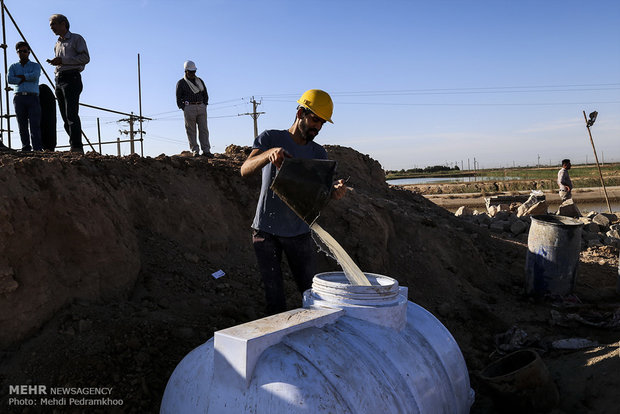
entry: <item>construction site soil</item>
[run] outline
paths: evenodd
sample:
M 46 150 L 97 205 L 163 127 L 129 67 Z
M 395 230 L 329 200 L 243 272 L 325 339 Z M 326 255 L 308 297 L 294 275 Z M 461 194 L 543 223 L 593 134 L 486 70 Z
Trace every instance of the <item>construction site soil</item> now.
M 215 331 L 265 316 L 263 294 L 251 242 L 250 227 L 260 186 L 260 177 L 242 178 L 238 170 L 250 149 L 232 146 L 212 159 L 179 156 L 150 158 L 44 153 L 31 155 L 9 154 L 0 156 L 0 179 L 3 189 L 0 204 L 0 413 L 35 413 L 40 412 L 157 413 L 169 375 L 186 354 L 212 337 Z M 560 403 L 553 413 L 617 413 L 620 406 L 620 329 L 620 298 L 615 292 L 619 250 L 609 246 L 582 251 L 573 297 L 536 300 L 524 296 L 524 266 L 527 246 L 467 223 L 417 193 L 386 185 L 381 166 L 369 157 L 346 147 L 327 146 L 330 157 L 338 161 L 338 177 L 349 178 L 348 185 L 354 189 L 343 200 L 331 202 L 319 217 L 319 224 L 336 238 L 364 271 L 388 275 L 409 288 L 409 299 L 433 313 L 455 337 L 465 357 L 476 398 L 471 413 L 505 412 L 493 404 L 490 391 L 480 377 L 480 370 L 513 348 L 534 347 L 540 354 L 560 392 Z M 28 406 L 9 404 L 16 385 L 86 388 L 112 388 L 108 397 L 122 402 L 122 406 Z M 585 349 L 556 350 L 549 345 L 556 339 L 586 338 L 599 344 Z M 301 307 L 301 299 L 287 271 L 286 286 L 289 308 Z M 321 271 L 338 270 L 336 262 L 317 251 Z M 226 275 L 216 280 L 211 274 L 221 269 Z

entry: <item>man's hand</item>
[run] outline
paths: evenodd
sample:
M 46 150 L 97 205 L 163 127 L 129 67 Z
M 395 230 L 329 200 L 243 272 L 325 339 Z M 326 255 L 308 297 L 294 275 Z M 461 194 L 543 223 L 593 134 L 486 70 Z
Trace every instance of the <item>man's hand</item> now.
M 276 148 L 273 148 L 269 154 L 268 158 L 270 162 L 276 166 L 276 168 L 280 169 L 283 162 L 285 158 L 292 158 L 292 155 L 287 152 L 287 151 L 280 147 Z
M 62 58 L 60 57 L 56 57 L 52 59 L 47 59 L 47 62 L 52 65 L 55 66 L 57 66 L 62 64 Z
M 26 80 L 25 75 L 17 75 L 16 77 L 20 79 L 20 82 L 17 84 L 20 84 Z
M 345 185 L 345 181 L 342 179 L 340 179 L 334 183 L 331 198 L 335 200 L 339 200 L 343 198 L 345 195 L 348 187 Z
M 292 155 L 279 146 L 278 148 L 274 148 L 264 151 L 257 149 L 253 149 L 252 151 L 241 167 L 240 171 L 242 176 L 248 176 L 257 172 L 270 163 L 273 163 L 279 170 L 285 158 L 292 158 Z

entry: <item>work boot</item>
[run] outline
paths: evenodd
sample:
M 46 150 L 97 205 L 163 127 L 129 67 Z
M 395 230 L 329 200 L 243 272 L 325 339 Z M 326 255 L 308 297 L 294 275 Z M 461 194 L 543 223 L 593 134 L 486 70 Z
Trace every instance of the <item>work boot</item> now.
M 214 155 L 209 151 L 203 151 L 203 154 L 202 155 L 207 158 L 214 158 Z

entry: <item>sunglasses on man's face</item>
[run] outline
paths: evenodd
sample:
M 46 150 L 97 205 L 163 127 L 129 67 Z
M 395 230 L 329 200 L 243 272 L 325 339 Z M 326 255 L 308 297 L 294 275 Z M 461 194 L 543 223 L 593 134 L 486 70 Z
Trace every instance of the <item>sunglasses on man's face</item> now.
M 16 52 L 21 53 L 28 53 L 31 51 L 27 50 L 19 50 Z

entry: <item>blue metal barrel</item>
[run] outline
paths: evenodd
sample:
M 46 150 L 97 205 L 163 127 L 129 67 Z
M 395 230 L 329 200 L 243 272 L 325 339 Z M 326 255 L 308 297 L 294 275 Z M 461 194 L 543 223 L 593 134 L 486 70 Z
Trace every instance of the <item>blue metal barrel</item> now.
M 528 249 L 525 268 L 526 278 L 526 293 L 532 295 L 542 295 L 546 294 L 561 295 L 566 295 L 572 292 L 575 284 L 577 267 L 579 262 L 579 254 L 581 247 L 581 235 L 583 224 L 578 220 L 567 217 L 554 215 L 540 215 L 532 217 L 528 238 Z

